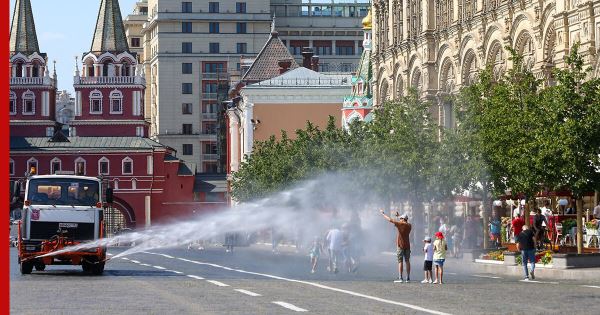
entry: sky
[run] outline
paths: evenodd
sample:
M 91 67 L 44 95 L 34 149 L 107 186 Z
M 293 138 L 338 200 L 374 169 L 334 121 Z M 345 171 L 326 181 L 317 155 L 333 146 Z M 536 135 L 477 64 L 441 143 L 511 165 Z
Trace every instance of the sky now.
M 30 0 L 32 7 L 39 46 L 42 53 L 47 53 L 50 66 L 55 59 L 58 79 L 58 89 L 73 92 L 73 77 L 75 62 L 74 56 L 78 56 L 81 63 L 81 55 L 90 49 L 100 3 L 100 0 L 61 0 L 57 1 L 41 0 Z M 132 12 L 136 0 L 119 0 L 121 10 L 123 18 Z M 10 0 L 10 22 L 12 18 L 15 0 Z

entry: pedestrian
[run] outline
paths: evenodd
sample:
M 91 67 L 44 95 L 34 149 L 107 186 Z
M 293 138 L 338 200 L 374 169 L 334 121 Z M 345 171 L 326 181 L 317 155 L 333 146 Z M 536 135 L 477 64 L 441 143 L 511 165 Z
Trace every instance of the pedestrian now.
M 460 246 L 462 239 L 461 241 L 462 232 L 461 234 L 459 225 L 453 225 L 451 229 L 451 236 L 448 238 L 452 238 L 452 240 L 451 253 L 454 258 L 458 258 L 460 253 Z
M 443 284 L 443 268 L 446 256 L 447 246 L 443 233 L 439 232 L 435 232 L 436 239 L 433 244 L 434 253 L 433 258 L 433 262 L 435 266 L 436 272 L 436 278 L 433 284 Z
M 424 269 L 425 279 L 420 283 L 433 283 L 432 276 L 433 253 L 434 254 L 433 248 L 431 237 L 427 236 L 424 240 L 425 245 L 423 250 L 424 254 Z
M 536 209 L 535 211 L 536 213 L 533 219 L 533 229 L 534 229 L 537 246 L 538 249 L 542 249 L 544 245 L 544 241 L 545 239 L 544 234 L 545 230 L 545 226 L 547 226 L 547 220 L 545 216 L 541 214 L 541 209 Z
M 410 242 L 409 237 L 412 227 L 412 226 L 408 221 L 408 215 L 404 214 L 400 216 L 399 220 L 395 220 L 391 218 L 385 214 L 384 210 L 379 210 L 385 219 L 392 223 L 396 227 L 398 231 L 396 243 L 397 247 L 397 257 L 399 274 L 399 278 L 395 282 L 401 283 L 404 282 L 403 273 L 403 267 L 405 261 L 406 267 L 407 277 L 406 282 L 410 282 Z
M 598 220 L 600 220 L 600 201 L 599 201 L 597 206 L 595 208 L 594 206 L 593 212 L 593 216 Z
M 529 281 L 529 275 L 533 281 L 535 278 L 535 237 L 534 232 L 530 229 L 529 225 L 524 225 L 521 233 L 517 237 L 517 249 L 521 251 L 522 263 L 524 271 L 524 281 Z M 531 270 L 529 273 L 528 266 L 528 261 L 531 265 Z
M 501 238 L 501 227 L 502 223 L 495 210 L 494 209 L 492 216 L 490 220 L 490 238 L 494 247 L 497 248 L 500 246 L 501 241 L 500 236 Z
M 520 216 L 516 216 L 511 222 L 513 232 L 513 236 L 516 243 L 517 237 L 520 233 L 521 233 L 522 229 L 525 224 L 525 222 L 522 216 L 518 215 Z
M 341 230 L 334 226 L 329 231 L 327 234 L 326 239 L 328 246 L 329 262 L 328 271 L 335 273 L 338 273 L 338 264 L 341 259 L 343 240 L 344 236 Z
M 321 253 L 322 247 L 319 237 L 315 237 L 314 241 L 313 242 L 309 251 L 310 261 L 311 259 L 311 264 L 312 270 L 311 268 L 311 273 L 315 273 L 319 258 Z

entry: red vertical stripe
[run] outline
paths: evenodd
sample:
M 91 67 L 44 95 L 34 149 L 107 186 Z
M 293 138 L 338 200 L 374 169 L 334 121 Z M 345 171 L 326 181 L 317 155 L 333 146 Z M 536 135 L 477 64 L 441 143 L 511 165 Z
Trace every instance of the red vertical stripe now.
M 2 129 L 0 133 L 2 134 L 0 143 L 1 145 L 0 150 L 5 153 L 1 154 L 0 166 L 0 191 L 2 191 L 2 201 L 4 218 L 7 217 L 9 205 L 9 176 L 8 172 L 9 148 L 9 118 L 8 111 L 9 89 L 9 70 L 8 66 L 9 56 L 9 37 L 4 40 L 0 41 L 1 48 L 0 63 L 1 96 L 2 100 L 2 111 L 0 115 L 1 119 L 0 125 Z M 2 306 L 0 313 L 9 314 L 9 302 L 10 298 L 9 291 L 9 264 L 15 257 L 9 257 L 9 247 L 5 245 L 0 247 L 0 268 L 2 276 L 1 280 Z M 9 26 L 9 20 L 10 10 L 9 1 L 0 1 L 3 9 L 0 9 L 0 25 Z M 5 240 L 9 233 L 5 226 L 2 230 L 1 237 Z M 5 29 L 5 36 L 10 37 L 9 29 Z

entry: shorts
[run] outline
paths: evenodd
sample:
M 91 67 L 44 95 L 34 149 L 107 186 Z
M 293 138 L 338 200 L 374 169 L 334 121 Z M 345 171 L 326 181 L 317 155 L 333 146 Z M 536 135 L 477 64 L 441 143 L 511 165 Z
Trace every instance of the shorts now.
M 398 248 L 397 251 L 397 259 L 400 264 L 404 258 L 404 261 L 409 262 L 410 258 L 410 253 L 411 253 L 410 249 L 404 249 Z
M 425 260 L 424 263 L 424 269 L 422 270 L 427 271 L 432 271 L 432 263 L 434 262 L 427 260 Z
M 436 266 L 438 266 L 443 267 L 445 260 L 446 259 L 437 259 L 433 261 Z

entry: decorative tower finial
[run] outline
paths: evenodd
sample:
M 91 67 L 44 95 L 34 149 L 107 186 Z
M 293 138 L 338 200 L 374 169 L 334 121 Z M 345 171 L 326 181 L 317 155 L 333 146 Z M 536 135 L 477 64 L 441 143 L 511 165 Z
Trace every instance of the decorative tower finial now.
M 78 56 L 75 56 L 75 67 L 74 76 L 79 77 L 80 73 L 79 74 L 78 61 Z
M 39 52 L 39 48 L 32 10 L 30 0 L 16 0 L 12 19 L 9 44 L 9 48 L 11 55 L 20 52 L 30 55 L 35 52 Z
M 94 35 L 90 51 L 95 53 L 114 52 L 121 53 L 119 52 L 129 51 L 129 49 L 126 37 L 118 0 L 102 0 L 99 11 Z
M 274 12 L 272 19 L 271 28 L 271 33 L 275 33 L 276 32 L 275 29 L 275 24 L 276 16 Z
M 53 60 L 53 76 L 55 80 L 57 78 L 56 67 L 56 60 Z

